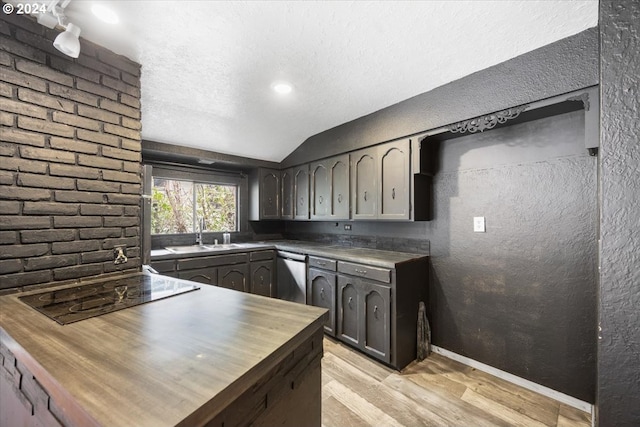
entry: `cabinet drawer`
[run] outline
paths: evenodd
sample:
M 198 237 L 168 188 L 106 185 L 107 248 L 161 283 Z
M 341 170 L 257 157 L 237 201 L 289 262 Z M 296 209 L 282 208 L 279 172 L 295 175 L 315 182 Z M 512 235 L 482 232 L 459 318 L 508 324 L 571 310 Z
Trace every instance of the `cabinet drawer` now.
M 338 270 L 339 272 L 351 275 L 375 280 L 386 283 L 391 283 L 391 270 L 384 268 L 339 261 L 338 264 Z
M 272 250 L 269 250 L 265 251 L 258 251 L 250 252 L 249 257 L 250 255 L 250 261 L 270 260 L 275 258 L 275 252 Z
M 184 270 L 196 268 L 212 267 L 213 266 L 228 265 L 242 263 L 246 263 L 248 259 L 247 253 L 237 253 L 239 254 L 234 254 L 214 256 L 193 258 L 181 259 L 177 260 L 177 270 Z
M 310 267 L 315 267 L 323 269 L 332 271 L 336 271 L 336 261 L 324 258 L 309 256 L 308 261 Z

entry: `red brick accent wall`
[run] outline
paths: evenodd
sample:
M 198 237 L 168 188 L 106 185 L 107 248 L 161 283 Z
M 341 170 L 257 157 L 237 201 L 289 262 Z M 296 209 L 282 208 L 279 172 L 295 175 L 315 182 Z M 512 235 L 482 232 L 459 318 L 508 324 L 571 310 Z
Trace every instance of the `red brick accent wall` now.
M 0 292 L 46 283 L 99 275 L 120 270 L 138 270 L 140 266 L 140 220 L 141 178 L 140 65 L 94 44 L 81 40 L 81 56 L 74 60 L 55 50 L 51 42 L 60 31 L 50 30 L 23 16 L 0 14 Z M 121 265 L 113 265 L 113 246 L 126 245 L 129 261 Z

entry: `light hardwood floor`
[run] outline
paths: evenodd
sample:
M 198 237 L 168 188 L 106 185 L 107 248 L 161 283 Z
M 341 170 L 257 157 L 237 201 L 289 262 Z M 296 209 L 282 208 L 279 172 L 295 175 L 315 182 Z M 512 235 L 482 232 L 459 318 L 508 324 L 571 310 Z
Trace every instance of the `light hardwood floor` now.
M 336 341 L 325 337 L 322 365 L 322 427 L 377 426 L 531 426 L 587 427 L 591 425 L 591 415 L 546 397 L 434 353 L 420 363 L 415 362 L 400 373 L 377 363 Z

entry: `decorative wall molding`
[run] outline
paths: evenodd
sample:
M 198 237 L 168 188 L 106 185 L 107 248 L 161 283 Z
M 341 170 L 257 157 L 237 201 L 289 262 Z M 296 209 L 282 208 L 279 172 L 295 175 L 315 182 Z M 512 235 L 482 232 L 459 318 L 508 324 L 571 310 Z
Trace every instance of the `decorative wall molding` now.
M 486 130 L 494 128 L 496 125 L 504 123 L 519 116 L 524 111 L 530 106 L 528 105 L 523 105 L 476 118 L 459 122 L 448 126 L 449 131 L 453 133 L 465 133 L 467 132 L 474 133 L 478 131 L 482 132 Z

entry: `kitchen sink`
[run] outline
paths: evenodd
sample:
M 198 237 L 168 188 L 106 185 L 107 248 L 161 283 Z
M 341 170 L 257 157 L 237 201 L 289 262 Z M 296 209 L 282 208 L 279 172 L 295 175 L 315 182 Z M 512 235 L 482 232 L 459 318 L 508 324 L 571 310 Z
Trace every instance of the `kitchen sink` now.
M 215 245 L 205 245 L 206 247 L 211 249 L 212 250 L 223 250 L 230 249 L 239 248 L 242 246 L 235 244 L 219 244 Z
M 179 254 L 196 253 L 218 251 L 239 248 L 240 246 L 236 244 L 220 244 L 216 245 L 198 245 L 176 246 L 169 246 L 164 248 L 172 253 Z

